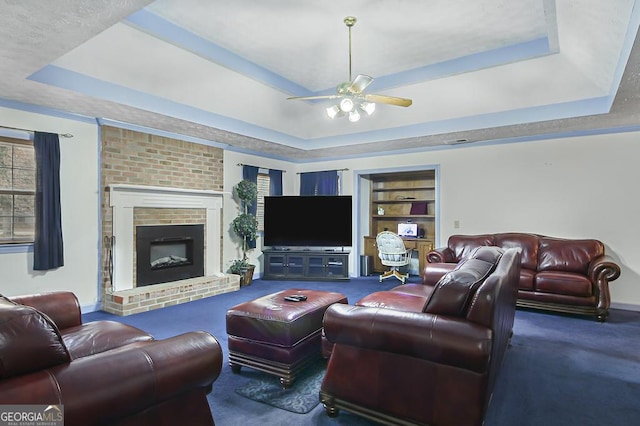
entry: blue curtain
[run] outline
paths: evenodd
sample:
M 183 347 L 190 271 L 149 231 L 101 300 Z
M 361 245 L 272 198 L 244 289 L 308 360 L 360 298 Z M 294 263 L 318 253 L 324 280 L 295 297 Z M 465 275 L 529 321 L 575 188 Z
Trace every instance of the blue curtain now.
M 60 192 L 60 150 L 58 134 L 35 132 L 34 137 L 34 147 L 36 163 L 35 228 L 34 251 L 34 270 L 48 270 L 57 268 L 64 265 L 63 243 L 61 219 Z
M 338 172 L 334 170 L 329 171 L 302 173 L 300 179 L 301 179 L 300 186 L 300 195 L 306 196 L 313 195 L 338 195 Z
M 251 181 L 257 185 L 257 178 L 259 170 L 258 167 L 247 165 L 243 165 L 243 179 Z M 255 216 L 257 212 L 257 200 L 254 200 L 248 207 L 248 212 Z M 256 239 L 248 241 L 247 247 L 252 249 L 256 247 Z
M 274 196 L 280 196 L 283 194 L 282 183 L 282 170 L 273 170 L 269 169 L 270 186 L 269 191 L 269 195 Z

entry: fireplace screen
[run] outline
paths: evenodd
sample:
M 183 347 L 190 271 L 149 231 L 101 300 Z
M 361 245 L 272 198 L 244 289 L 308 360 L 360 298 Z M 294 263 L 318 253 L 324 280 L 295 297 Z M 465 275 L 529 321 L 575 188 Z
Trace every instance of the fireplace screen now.
M 137 286 L 143 286 L 196 277 L 204 275 L 204 225 L 163 225 L 159 226 L 140 226 L 136 227 Z

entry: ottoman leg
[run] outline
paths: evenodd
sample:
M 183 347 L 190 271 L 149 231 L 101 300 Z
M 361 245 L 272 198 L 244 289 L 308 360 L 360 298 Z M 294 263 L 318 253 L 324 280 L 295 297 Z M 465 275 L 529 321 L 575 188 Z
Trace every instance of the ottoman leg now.
M 293 378 L 295 377 L 280 377 L 280 382 L 283 389 L 287 389 L 291 387 L 295 379 Z
M 229 364 L 233 373 L 236 374 L 240 373 L 241 369 L 241 365 L 230 362 Z

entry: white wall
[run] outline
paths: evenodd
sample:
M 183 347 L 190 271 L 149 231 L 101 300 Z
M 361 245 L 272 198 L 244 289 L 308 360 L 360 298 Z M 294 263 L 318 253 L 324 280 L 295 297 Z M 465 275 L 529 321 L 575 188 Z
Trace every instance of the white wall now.
M 83 122 L 0 107 L 0 125 L 54 133 L 72 133 L 74 138 L 60 138 L 61 164 L 60 180 L 61 184 L 62 225 L 63 233 L 65 265 L 55 270 L 45 271 L 33 271 L 33 253 L 0 253 L 0 293 L 8 296 L 60 290 L 73 291 L 77 296 L 84 310 L 93 310 L 98 300 L 99 247 L 99 197 L 98 160 L 99 138 L 97 125 Z

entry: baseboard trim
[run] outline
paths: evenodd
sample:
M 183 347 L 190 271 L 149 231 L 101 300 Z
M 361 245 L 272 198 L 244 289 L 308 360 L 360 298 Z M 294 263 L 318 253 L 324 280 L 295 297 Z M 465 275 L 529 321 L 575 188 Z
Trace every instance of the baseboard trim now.
M 633 304 L 619 303 L 611 303 L 610 307 L 613 309 L 627 310 L 630 311 L 640 312 L 640 305 Z

